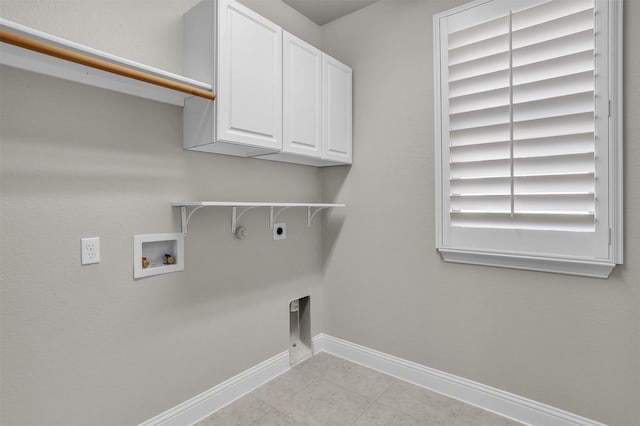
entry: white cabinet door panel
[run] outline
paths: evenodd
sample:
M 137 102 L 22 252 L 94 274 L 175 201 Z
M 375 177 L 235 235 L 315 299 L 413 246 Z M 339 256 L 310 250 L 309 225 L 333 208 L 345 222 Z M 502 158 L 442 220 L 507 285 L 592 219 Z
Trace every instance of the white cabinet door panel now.
M 217 140 L 276 149 L 282 149 L 282 29 L 249 9 L 234 1 L 226 0 L 218 0 L 218 92 L 216 102 L 218 102 Z
M 283 152 L 306 155 L 321 158 L 322 116 L 322 52 L 314 47 L 290 34 L 284 32 L 283 101 L 284 121 L 283 126 Z

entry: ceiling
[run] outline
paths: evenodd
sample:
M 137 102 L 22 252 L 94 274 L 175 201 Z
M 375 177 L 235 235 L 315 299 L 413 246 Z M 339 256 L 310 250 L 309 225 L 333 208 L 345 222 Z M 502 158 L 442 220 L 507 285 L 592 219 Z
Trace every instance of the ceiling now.
M 379 0 L 282 0 L 287 4 L 306 16 L 318 25 L 323 25 L 327 23 L 365 7 Z

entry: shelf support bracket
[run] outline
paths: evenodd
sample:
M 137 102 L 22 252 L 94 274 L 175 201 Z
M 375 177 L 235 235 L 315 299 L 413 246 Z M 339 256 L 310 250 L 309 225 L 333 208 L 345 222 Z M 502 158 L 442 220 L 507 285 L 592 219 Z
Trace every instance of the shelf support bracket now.
M 187 236 L 187 222 L 186 207 L 182 206 L 184 207 L 181 207 L 181 230 L 184 238 L 185 237 Z
M 232 207 L 232 213 L 231 234 L 235 234 L 237 227 L 237 223 L 243 214 L 248 211 L 259 207 L 257 206 L 242 208 L 238 214 L 237 208 L 238 209 L 236 206 Z
M 272 230 L 274 226 L 274 222 L 276 221 L 278 217 L 283 211 L 288 209 L 292 207 L 282 207 L 276 210 L 274 206 L 270 206 L 270 219 L 269 226 L 271 230 Z
M 307 209 L 307 226 L 310 227 L 313 220 L 316 215 L 321 211 L 330 207 L 319 207 L 315 209 L 312 214 L 312 207 L 308 206 Z
M 187 207 L 182 205 L 181 210 L 181 227 L 183 236 L 185 237 L 187 236 L 188 224 L 194 212 L 202 208 L 202 206 L 194 207 L 187 215 Z

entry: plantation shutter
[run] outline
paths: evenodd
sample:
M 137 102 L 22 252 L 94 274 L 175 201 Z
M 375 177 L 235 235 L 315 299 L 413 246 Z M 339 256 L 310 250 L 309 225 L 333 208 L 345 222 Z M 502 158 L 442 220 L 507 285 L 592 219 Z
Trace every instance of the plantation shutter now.
M 444 205 L 448 223 L 445 236 L 452 244 L 470 247 L 538 253 L 593 257 L 608 255 L 597 248 L 598 236 L 609 229 L 598 229 L 599 216 L 607 215 L 606 208 L 599 208 L 597 173 L 599 155 L 597 147 L 598 132 L 606 134 L 606 99 L 599 99 L 595 30 L 596 24 L 594 0 L 555 0 L 503 1 L 497 0 L 449 18 L 442 28 L 441 75 L 443 153 Z
M 487 226 L 491 227 L 594 230 L 595 203 L 594 86 L 594 19 L 593 0 L 576 2 L 549 2 L 449 34 L 449 88 L 451 223 L 455 226 Z

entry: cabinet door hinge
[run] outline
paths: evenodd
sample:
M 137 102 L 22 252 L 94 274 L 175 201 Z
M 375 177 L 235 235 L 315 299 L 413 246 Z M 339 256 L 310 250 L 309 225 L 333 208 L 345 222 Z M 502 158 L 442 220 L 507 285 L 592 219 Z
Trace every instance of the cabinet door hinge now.
M 612 228 L 609 228 L 608 239 L 608 245 L 611 246 L 612 236 Z

